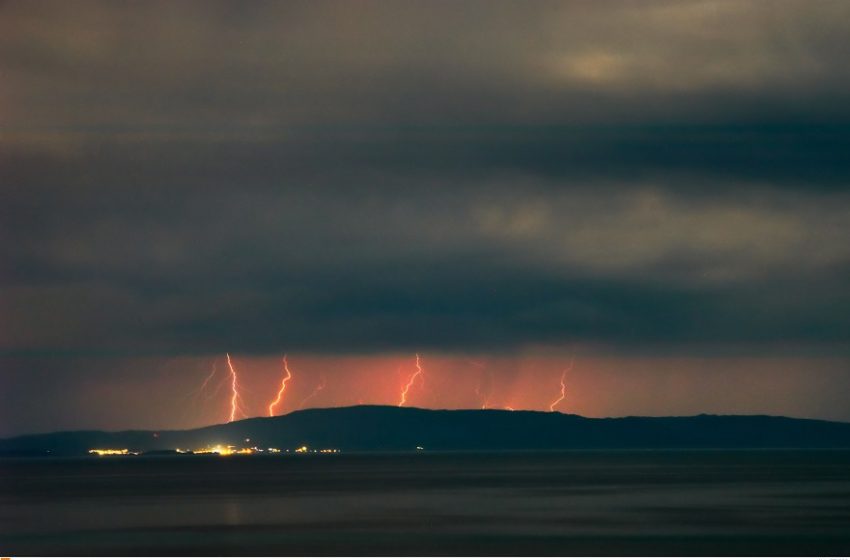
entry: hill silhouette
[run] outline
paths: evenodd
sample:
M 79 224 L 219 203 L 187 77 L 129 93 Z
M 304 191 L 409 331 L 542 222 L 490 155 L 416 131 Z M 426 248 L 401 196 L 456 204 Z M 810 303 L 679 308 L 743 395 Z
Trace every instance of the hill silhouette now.
M 768 416 L 726 416 L 587 418 L 576 415 L 531 411 L 475 410 L 434 410 L 385 406 L 355 406 L 351 407 L 302 410 L 271 418 L 253 418 L 190 430 L 136 431 L 111 432 L 99 431 L 60 432 L 22 436 L 0 440 L 0 454 L 9 455 L 82 455 L 92 448 L 126 448 L 143 452 L 197 448 L 213 444 L 251 445 L 291 449 L 304 445 L 314 448 L 332 448 L 355 452 L 381 452 L 414 451 L 418 446 L 430 451 L 489 450 L 643 449 L 708 448 L 850 448 L 850 423 Z

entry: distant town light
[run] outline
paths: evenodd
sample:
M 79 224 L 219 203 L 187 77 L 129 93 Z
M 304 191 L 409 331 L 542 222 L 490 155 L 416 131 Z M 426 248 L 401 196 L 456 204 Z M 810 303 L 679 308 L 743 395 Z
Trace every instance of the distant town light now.
M 126 455 L 131 454 L 128 449 L 90 449 L 88 454 L 92 454 L 100 456 L 111 455 Z M 138 454 L 136 453 L 132 453 L 133 455 Z

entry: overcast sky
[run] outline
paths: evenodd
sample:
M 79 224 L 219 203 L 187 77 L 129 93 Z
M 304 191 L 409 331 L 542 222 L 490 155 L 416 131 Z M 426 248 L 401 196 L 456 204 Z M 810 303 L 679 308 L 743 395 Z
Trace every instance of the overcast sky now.
M 593 360 L 607 360 L 609 391 L 659 360 L 677 360 L 664 378 L 678 389 L 641 405 L 640 413 L 667 412 L 684 387 L 716 388 L 711 401 L 689 400 L 674 412 L 764 411 L 850 420 L 850 407 L 833 396 L 850 388 L 850 5 L 843 1 L 475 2 L 390 0 L 381 2 L 77 2 L 7 1 L 0 3 L 0 395 L 0 435 L 38 429 L 171 425 L 156 409 L 122 417 L 128 384 L 140 387 L 170 359 L 200 364 L 168 375 L 190 385 L 225 351 L 261 362 L 287 353 L 313 356 L 315 375 L 344 376 L 322 359 L 383 360 L 416 352 L 462 362 L 461 356 L 555 360 L 581 353 L 575 372 L 589 392 L 594 387 Z M 771 393 L 753 389 L 750 400 L 722 396 L 731 371 L 752 372 Z M 595 415 L 632 413 L 625 403 L 586 410 Z M 97 402 L 79 380 L 97 378 Z M 704 360 L 722 359 L 724 373 L 712 373 Z M 165 382 L 150 386 L 150 399 L 169 391 Z

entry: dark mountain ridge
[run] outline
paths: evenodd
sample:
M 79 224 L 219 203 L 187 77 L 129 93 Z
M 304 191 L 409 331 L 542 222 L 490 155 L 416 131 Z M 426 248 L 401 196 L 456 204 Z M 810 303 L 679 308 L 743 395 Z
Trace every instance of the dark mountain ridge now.
M 125 448 L 142 452 L 158 450 L 193 449 L 216 444 L 267 448 L 294 449 L 304 444 L 314 449 L 331 448 L 346 451 L 413 451 L 420 447 L 430 451 L 490 450 L 641 449 L 710 448 L 850 448 L 850 423 L 768 416 L 722 416 L 590 418 L 567 414 L 531 411 L 477 410 L 435 410 L 386 406 L 355 406 L 351 407 L 301 410 L 273 418 L 254 418 L 189 430 L 167 431 L 138 430 L 117 432 L 91 431 L 60 432 L 21 436 L 0 440 L 0 455 L 81 455 L 94 448 Z

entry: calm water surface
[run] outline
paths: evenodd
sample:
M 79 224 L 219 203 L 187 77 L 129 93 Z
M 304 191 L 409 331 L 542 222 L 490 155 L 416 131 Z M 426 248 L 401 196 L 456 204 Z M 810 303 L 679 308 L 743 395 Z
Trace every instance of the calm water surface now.
M 0 463 L 0 553 L 4 555 L 156 555 L 160 554 L 243 555 L 595 555 L 850 555 L 850 451 L 632 451 L 622 452 L 296 456 L 260 457 L 98 458 L 70 460 L 5 460 Z

